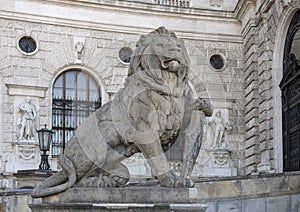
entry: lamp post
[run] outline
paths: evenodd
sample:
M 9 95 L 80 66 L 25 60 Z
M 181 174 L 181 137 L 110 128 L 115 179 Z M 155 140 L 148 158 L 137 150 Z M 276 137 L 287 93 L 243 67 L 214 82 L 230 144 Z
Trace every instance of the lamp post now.
M 54 133 L 54 132 L 46 128 L 47 125 L 45 123 L 45 128 L 43 128 L 39 130 L 37 130 L 39 143 L 40 151 L 43 151 L 43 154 L 41 154 L 41 161 L 39 167 L 41 169 L 45 170 L 49 170 L 50 168 L 50 164 L 49 166 L 47 151 L 48 151 L 50 150 L 50 146 L 52 142 L 52 136 Z

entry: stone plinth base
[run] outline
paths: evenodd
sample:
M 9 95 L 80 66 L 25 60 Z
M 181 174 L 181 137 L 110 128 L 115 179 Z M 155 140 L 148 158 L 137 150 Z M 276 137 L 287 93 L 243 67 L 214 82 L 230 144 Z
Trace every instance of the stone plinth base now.
M 197 200 L 197 190 L 194 188 L 164 188 L 157 186 L 151 186 L 147 187 L 135 187 L 113 188 L 72 188 L 59 194 L 43 198 L 41 204 L 30 204 L 31 210 L 40 212 L 61 211 L 65 212 L 70 211 L 135 211 L 139 212 L 148 211 L 196 211 L 203 212 L 209 207 L 204 204 L 199 204 Z
M 68 190 L 57 195 L 53 195 L 45 198 L 43 198 L 43 203 L 58 203 L 56 202 L 65 203 L 195 203 L 197 200 L 197 189 L 193 188 L 165 188 L 157 186 L 146 186 L 144 187 L 135 187 L 113 188 L 72 188 Z

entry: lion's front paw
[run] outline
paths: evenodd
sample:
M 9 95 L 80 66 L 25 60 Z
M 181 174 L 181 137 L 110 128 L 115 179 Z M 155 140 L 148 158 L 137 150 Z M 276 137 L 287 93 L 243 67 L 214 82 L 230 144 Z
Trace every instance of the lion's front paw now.
M 161 186 L 166 187 L 190 187 L 190 188 L 194 186 L 194 184 L 192 180 L 178 176 L 171 172 L 168 172 L 162 175 L 158 176 L 159 181 Z

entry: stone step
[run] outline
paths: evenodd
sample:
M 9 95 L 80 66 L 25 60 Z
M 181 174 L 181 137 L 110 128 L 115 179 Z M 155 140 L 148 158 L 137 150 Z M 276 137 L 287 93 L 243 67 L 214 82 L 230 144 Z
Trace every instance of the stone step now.
M 178 212 L 186 212 L 184 211 L 193 212 L 205 212 L 208 206 L 204 204 L 151 204 L 147 203 L 143 204 L 133 203 L 100 203 L 96 204 L 86 203 L 44 203 L 42 204 L 31 204 L 29 205 L 33 212 L 51 212 L 55 211 L 60 212 L 75 211 L 85 211 L 92 212 L 97 211 L 101 212 L 112 211 L 119 211 L 142 212 L 167 212 L 171 211 Z

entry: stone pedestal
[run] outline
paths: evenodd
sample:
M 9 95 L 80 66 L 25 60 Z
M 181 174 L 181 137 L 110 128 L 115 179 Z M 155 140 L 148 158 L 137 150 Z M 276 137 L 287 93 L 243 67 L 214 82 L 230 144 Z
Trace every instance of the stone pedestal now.
M 37 141 L 25 140 L 20 140 L 17 142 L 13 143 L 13 151 L 8 157 L 7 162 L 5 166 L 5 172 L 10 173 L 15 173 L 19 170 L 34 169 L 38 168 L 39 162 L 39 145 Z
M 60 211 L 135 211 L 193 211 L 204 212 L 208 206 L 201 203 L 199 199 L 197 199 L 197 189 L 193 188 L 164 188 L 157 186 L 150 186 L 148 187 L 135 187 L 113 188 L 72 188 L 59 194 L 43 198 L 42 203 L 29 205 L 34 212 Z
M 237 176 L 237 169 L 232 166 L 231 164 L 230 151 L 226 148 L 217 148 L 212 151 L 213 155 L 212 160 L 209 161 L 209 167 L 203 167 L 202 173 L 203 172 L 202 176 Z

